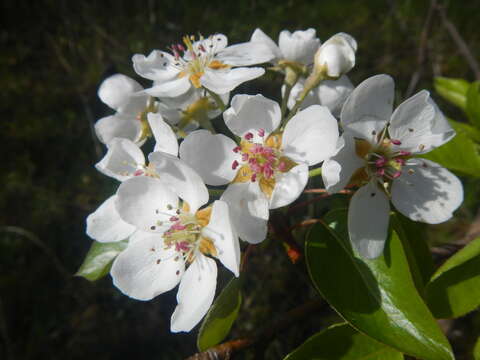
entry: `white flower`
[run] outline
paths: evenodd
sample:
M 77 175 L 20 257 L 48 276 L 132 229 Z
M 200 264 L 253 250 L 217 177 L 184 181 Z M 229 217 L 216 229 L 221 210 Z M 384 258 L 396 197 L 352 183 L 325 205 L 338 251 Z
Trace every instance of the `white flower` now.
M 198 174 L 177 157 L 163 152 L 154 152 L 149 155 L 149 166 L 141 165 L 133 173 L 123 174 L 115 167 L 113 161 L 108 169 L 111 173 L 109 175 L 121 181 L 127 181 L 135 178 L 146 177 L 154 179 L 161 183 L 182 198 L 189 198 L 192 206 L 196 206 L 197 202 L 204 203 L 208 201 L 208 193 Z M 150 231 L 149 229 L 137 228 L 131 226 L 128 221 L 124 221 L 120 215 L 117 206 L 117 194 L 108 199 L 94 212 L 87 217 L 87 234 L 96 241 L 103 242 L 121 241 L 130 237 L 137 231 Z M 131 150 L 133 144 L 121 143 L 115 146 Z M 135 154 L 136 151 L 131 151 L 130 154 Z M 126 167 L 121 170 L 130 170 Z M 123 142 L 129 141 L 127 140 L 120 140 Z M 135 169 L 133 165 L 131 170 Z M 194 198 L 198 200 L 191 200 Z
M 214 135 L 204 130 L 192 132 L 180 145 L 180 157 L 197 171 L 206 183 L 212 185 L 230 184 L 221 198 L 229 203 L 234 222 L 240 237 L 244 240 L 253 243 L 258 243 L 265 238 L 269 210 L 287 205 L 296 200 L 303 190 L 308 179 L 308 166 L 317 164 L 334 154 L 338 137 L 338 124 L 326 107 L 314 105 L 296 114 L 287 124 L 283 132 L 277 130 L 281 120 L 280 108 L 277 103 L 262 96 L 238 95 L 233 98 L 231 107 L 224 112 L 224 119 L 227 127 L 242 140 L 238 146 L 232 139 L 220 134 Z
M 104 174 L 120 181 L 123 181 L 131 177 L 150 173 L 155 170 L 145 164 L 145 158 L 143 153 L 139 147 L 135 143 L 128 139 L 122 138 L 114 138 L 109 143 L 108 150 L 103 159 L 94 166 Z M 161 152 L 172 155 L 176 157 L 178 154 L 178 141 L 175 134 L 169 125 L 164 122 L 160 114 L 149 113 L 147 117 L 149 126 L 156 142 L 154 149 L 155 152 Z
M 177 298 L 178 304 L 171 318 L 171 328 L 172 332 L 189 331 L 201 320 L 208 310 L 215 295 L 217 271 L 216 262 L 210 257 L 216 257 L 231 271 L 238 277 L 239 271 L 240 253 L 238 239 L 231 224 L 228 205 L 222 201 L 215 201 L 213 205 L 199 210 L 208 200 L 208 191 L 199 178 L 186 184 L 176 184 L 177 188 L 186 185 L 193 191 L 184 191 L 182 201 L 162 182 L 150 177 L 135 177 L 122 183 L 117 193 L 116 206 L 121 219 L 142 231 L 114 261 L 111 271 L 114 284 L 126 295 L 139 300 L 149 300 L 162 293 L 170 290 L 180 282 Z
M 203 89 L 192 88 L 184 94 L 176 98 L 161 98 L 158 107 L 159 113 L 171 124 L 176 126 L 180 132 L 187 134 L 201 126 L 205 128 L 210 128 L 209 121 L 214 118 L 220 115 L 222 111 L 210 94 Z M 230 92 L 225 94 L 218 94 L 224 104 L 228 104 Z
M 154 81 L 153 87 L 144 91 L 152 96 L 165 97 L 176 97 L 184 94 L 193 87 L 197 88 L 204 87 L 217 94 L 226 94 L 242 83 L 260 76 L 264 74 L 264 68 L 248 68 L 242 67 L 269 61 L 272 56 L 266 45 L 250 42 L 227 46 L 227 37 L 222 34 L 215 34 L 195 42 L 193 37 L 186 36 L 182 39 L 185 45 L 179 44 L 172 46 L 173 55 L 162 51 L 154 50 L 148 57 L 138 54 L 134 55 L 132 59 L 135 71 L 141 76 Z
M 286 60 L 300 63 L 301 64 L 308 65 L 313 63 L 314 55 L 320 45 L 320 40 L 316 37 L 316 33 L 315 29 L 311 28 L 302 31 L 298 30 L 292 33 L 286 30 L 281 31 L 279 37 L 279 46 L 277 46 L 273 40 L 260 29 L 258 27 L 251 36 L 251 41 L 266 44 L 274 57 L 272 62 L 277 62 L 281 60 Z
M 327 40 L 318 50 L 315 55 L 314 66 L 315 70 L 319 72 L 324 72 L 328 77 L 337 78 L 351 70 L 355 64 L 355 53 L 357 49 L 357 44 L 354 38 L 348 34 L 344 33 L 338 33 Z
M 376 75 L 362 82 L 352 93 L 345 103 L 341 113 L 341 124 L 344 130 L 339 152 L 322 165 L 322 175 L 328 192 L 335 192 L 352 183 L 361 186 L 351 199 L 348 215 L 348 224 L 350 240 L 361 255 L 370 258 L 378 257 L 382 252 L 388 229 L 389 217 L 389 198 L 397 210 L 412 220 L 435 224 L 448 220 L 463 201 L 463 188 L 458 178 L 439 165 L 426 159 L 412 158 L 412 155 L 426 153 L 450 140 L 456 134 L 430 97 L 428 92 L 424 90 L 406 100 L 393 112 L 394 86 L 392 78 L 386 75 Z
M 117 112 L 113 115 L 105 117 L 97 121 L 95 125 L 95 129 L 97 136 L 102 143 L 107 144 L 114 138 L 118 137 L 129 139 L 139 145 L 143 144 L 145 138 L 145 128 L 146 124 L 142 120 L 142 114 L 147 110 L 148 94 L 137 94 L 143 89 L 141 85 L 131 78 L 121 74 L 116 74 L 109 77 L 102 82 L 98 91 L 99 98 L 107 105 Z
M 325 80 L 320 83 L 319 86 L 310 91 L 302 103 L 300 108 L 302 109 L 315 104 L 326 106 L 334 116 L 339 116 L 342 107 L 345 101 L 354 88 L 354 86 L 345 74 L 336 80 Z M 292 87 L 288 101 L 288 106 L 290 110 L 294 107 L 297 97 L 301 94 L 304 89 L 304 85 L 305 79 L 302 78 Z M 281 90 L 284 91 L 284 86 Z

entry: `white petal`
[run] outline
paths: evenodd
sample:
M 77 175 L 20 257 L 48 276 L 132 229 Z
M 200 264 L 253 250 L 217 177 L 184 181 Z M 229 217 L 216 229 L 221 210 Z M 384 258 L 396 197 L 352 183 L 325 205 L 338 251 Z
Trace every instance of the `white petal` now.
M 209 309 L 214 299 L 217 279 L 217 266 L 215 261 L 199 253 L 194 261 L 186 271 L 181 281 L 177 295 L 178 304 L 171 318 L 171 332 L 189 331 L 203 318 Z
M 270 204 L 270 209 L 274 209 L 285 206 L 293 202 L 301 195 L 308 181 L 308 166 L 305 164 L 299 164 L 287 172 L 276 175 L 275 179 L 276 181 Z
M 180 77 L 182 78 L 177 78 L 167 81 L 159 83 L 154 83 L 154 86 L 150 88 L 143 90 L 150 95 L 156 97 L 176 97 L 184 94 L 191 88 L 191 84 L 188 77 Z
M 252 41 L 233 45 L 226 48 L 218 53 L 215 58 L 225 64 L 233 66 L 248 66 L 267 62 L 273 59 L 274 57 L 269 47 L 263 43 Z
M 336 80 L 325 80 L 320 83 L 320 85 L 309 92 L 302 103 L 300 108 L 303 109 L 316 104 L 326 106 L 336 118 L 340 116 L 340 112 L 344 103 L 354 88 L 354 86 L 345 74 Z M 294 86 L 291 91 L 288 101 L 288 105 L 289 109 L 292 109 L 299 94 L 303 91 L 305 79 L 301 78 Z M 284 90 L 282 86 L 282 95 Z
M 141 133 L 141 125 L 140 121 L 130 117 L 126 117 L 116 114 L 116 115 L 105 117 L 98 120 L 95 124 L 95 131 L 98 138 L 102 143 L 107 144 L 114 138 L 125 138 L 130 140 L 138 144 Z
M 261 192 L 257 183 L 240 183 L 230 184 L 219 199 L 228 203 L 232 220 L 235 228 L 240 238 L 245 241 L 254 244 L 261 242 L 266 238 L 267 230 L 267 223 L 269 212 L 269 201 Z
M 224 119 L 227 126 L 235 135 L 242 137 L 249 132 L 253 134 L 252 142 L 263 143 L 263 140 L 280 125 L 281 117 L 281 111 L 278 103 L 259 94 L 257 95 L 238 95 L 234 96 L 231 103 L 231 107 L 224 112 Z M 258 136 L 258 129 L 263 129 L 265 133 L 263 138 Z
M 169 124 L 174 125 L 178 124 L 181 120 L 183 115 L 182 110 L 181 108 L 173 108 L 162 102 L 158 104 L 158 112 Z
M 178 155 L 178 141 L 176 136 L 171 127 L 165 122 L 160 114 L 156 113 L 148 113 L 148 121 L 156 142 L 154 149 L 155 152 L 160 151 L 176 156 Z
M 257 28 L 252 35 L 250 41 L 255 42 L 260 42 L 266 45 L 270 50 L 273 56 L 273 59 L 280 59 L 282 56 L 281 52 L 279 48 L 273 40 L 261 30 L 262 29 Z
M 344 33 L 338 33 L 333 36 L 323 44 L 315 55 L 315 66 L 327 66 L 327 75 L 331 77 L 338 77 L 350 71 L 355 66 L 355 53 L 357 48 L 357 44 L 354 38 L 348 34 Z
M 116 258 L 112 266 L 111 273 L 114 285 L 122 291 L 125 295 L 138 300 L 150 300 L 158 295 L 168 291 L 175 287 L 179 282 L 184 272 L 185 264 L 182 256 L 172 249 L 165 250 L 163 237 L 156 235 L 131 244 Z
M 355 150 L 355 141 L 351 135 L 344 133 L 340 139 L 344 140 L 338 142 L 343 145 L 336 155 L 324 162 L 322 166 L 322 178 L 326 188 L 329 193 L 335 193 L 345 188 L 350 181 L 351 177 L 356 170 L 365 165 L 365 161 L 358 157 Z
M 147 96 L 135 96 L 134 94 L 144 89 L 141 85 L 133 79 L 127 76 L 120 74 L 115 74 L 104 80 L 100 86 L 98 91 L 98 95 L 101 100 L 110 107 L 120 112 L 134 114 L 143 110 L 146 106 Z
M 137 229 L 129 238 L 129 242 L 128 240 L 129 245 L 139 241 L 143 241 L 144 239 L 151 238 L 153 234 L 150 232 L 146 232 L 138 230 Z
M 279 37 L 279 46 L 284 58 L 288 60 L 297 62 L 308 65 L 313 63 L 315 53 L 320 45 L 320 41 L 316 36 L 316 32 L 314 28 L 310 28 L 303 31 L 296 31 L 292 33 L 286 30 L 282 31 Z
M 135 231 L 135 227 L 123 221 L 120 217 L 115 207 L 115 203 L 116 195 L 109 197 L 104 203 L 103 202 L 97 210 L 88 216 L 86 221 L 87 223 L 86 234 L 98 242 L 114 242 L 123 240 L 127 238 Z
M 399 105 L 393 114 L 389 128 L 389 134 L 392 139 L 400 140 L 401 144 L 397 148 L 415 153 L 424 153 L 428 152 L 450 140 L 454 136 L 455 132 L 450 126 L 441 112 L 431 99 L 428 91 L 422 90 Z
M 234 160 L 238 160 L 239 156 L 232 151 L 237 145 L 233 140 L 224 135 L 220 134 L 213 135 L 208 130 L 198 130 L 189 134 L 180 145 L 180 158 L 197 171 L 206 184 L 217 186 L 226 184 L 233 180 L 237 171 L 232 169 L 232 164 Z
M 344 103 L 353 90 L 354 86 L 346 75 L 344 75 L 336 80 L 328 80 L 322 81 L 318 87 L 314 89 L 314 93 L 318 98 L 321 105 L 328 107 L 334 116 L 339 116 Z
M 249 68 L 242 67 L 238 68 L 223 70 L 216 70 L 206 69 L 204 74 L 200 79 L 203 86 L 217 94 L 223 94 L 231 91 L 244 82 L 254 79 L 261 76 L 265 73 L 265 69 L 258 67 L 253 67 Z
M 286 125 L 282 138 L 282 146 L 284 155 L 296 161 L 304 162 L 311 166 L 317 164 L 335 154 L 339 134 L 337 121 L 326 107 L 318 105 L 313 105 L 296 114 Z
M 373 180 L 359 189 L 351 199 L 348 211 L 348 228 L 350 240 L 352 244 L 363 257 L 368 258 L 375 258 L 381 255 L 387 236 L 390 210 L 389 203 L 387 196 L 378 186 Z
M 165 232 L 169 227 L 169 218 L 174 215 L 178 205 L 178 198 L 163 182 L 158 179 L 145 176 L 139 176 L 127 180 L 122 183 L 117 191 L 116 208 L 121 218 L 128 223 L 134 225 L 141 231 L 154 232 Z
M 123 181 L 133 176 L 134 176 L 135 171 L 143 167 L 145 163 L 145 159 L 143 153 L 137 145 L 130 140 L 119 138 L 115 138 L 110 141 L 107 153 L 101 161 L 94 166 L 105 175 L 110 176 L 120 181 Z
M 228 43 L 228 38 L 224 34 L 218 33 L 209 36 L 205 39 L 194 42 L 193 45 L 196 53 L 202 50 L 199 48 L 201 47 L 211 54 L 215 54 L 221 51 L 227 47 Z M 187 50 L 186 58 L 190 59 L 190 54 Z
M 189 204 L 191 213 L 195 213 L 197 209 L 208 201 L 209 197 L 208 191 L 200 176 L 190 167 L 183 161 L 169 154 L 158 152 L 154 152 L 149 155 L 149 162 L 154 165 L 155 170 L 159 175 L 161 181 L 165 184 L 183 200 Z
M 392 189 L 392 202 L 396 209 L 406 216 L 415 221 L 425 222 L 431 224 L 436 224 L 446 221 L 452 217 L 454 212 L 461 204 L 463 200 L 463 188 L 459 179 L 446 169 L 434 162 L 424 159 L 412 159 L 407 162 L 414 165 L 403 167 L 401 176 L 393 182 Z
M 227 203 L 223 201 L 217 200 L 213 204 L 210 220 L 207 226 L 203 228 L 202 235 L 212 239 L 217 250 L 218 258 L 226 268 L 230 270 L 235 276 L 239 277 L 240 251 L 239 242 L 232 223 L 231 216 Z
M 146 57 L 140 54 L 135 54 L 132 58 L 133 66 L 136 73 L 144 78 L 156 81 L 166 81 L 171 80 L 178 75 L 179 71 L 174 65 L 176 61 L 172 55 L 162 51 L 154 50 Z
M 384 128 L 392 113 L 394 96 L 394 83 L 392 78 L 387 75 L 377 75 L 367 79 L 355 88 L 346 101 L 342 109 L 341 116 L 341 122 L 344 130 L 350 132 L 353 136 L 365 139 L 372 142 L 376 134 L 379 134 Z

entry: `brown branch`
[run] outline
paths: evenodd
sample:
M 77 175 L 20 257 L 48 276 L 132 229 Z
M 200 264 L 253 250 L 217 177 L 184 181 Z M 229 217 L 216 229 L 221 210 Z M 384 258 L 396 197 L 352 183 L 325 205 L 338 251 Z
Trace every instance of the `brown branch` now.
M 453 40 L 457 46 L 459 51 L 463 56 L 469 65 L 472 71 L 474 72 L 476 80 L 480 80 L 480 68 L 479 64 L 471 52 L 468 46 L 464 40 L 456 27 L 447 17 L 445 7 L 444 5 L 437 5 L 436 8 L 441 18 L 443 25 L 449 33 Z
M 312 314 L 312 312 L 318 311 L 325 303 L 320 299 L 315 299 L 289 311 L 277 321 L 274 321 L 263 328 L 258 332 L 250 336 L 226 342 L 199 353 L 192 355 L 185 360 L 226 360 L 231 359 L 231 356 L 240 351 L 252 346 L 258 345 L 262 343 L 268 342 L 274 338 L 276 334 L 283 330 L 288 328 L 296 322 Z
M 291 232 L 296 229 L 300 227 L 304 227 L 312 225 L 320 222 L 321 224 L 322 220 L 318 219 L 307 219 L 309 220 L 305 220 L 290 227 L 289 231 Z

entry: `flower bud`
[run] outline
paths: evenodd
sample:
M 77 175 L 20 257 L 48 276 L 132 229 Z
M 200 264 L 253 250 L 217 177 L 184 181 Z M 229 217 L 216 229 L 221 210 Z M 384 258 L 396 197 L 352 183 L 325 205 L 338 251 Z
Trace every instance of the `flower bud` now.
M 315 55 L 314 62 L 314 72 L 320 73 L 329 78 L 338 78 L 352 69 L 355 64 L 355 53 L 357 49 L 357 43 L 353 37 L 345 33 L 338 33 L 326 41 L 318 50 Z

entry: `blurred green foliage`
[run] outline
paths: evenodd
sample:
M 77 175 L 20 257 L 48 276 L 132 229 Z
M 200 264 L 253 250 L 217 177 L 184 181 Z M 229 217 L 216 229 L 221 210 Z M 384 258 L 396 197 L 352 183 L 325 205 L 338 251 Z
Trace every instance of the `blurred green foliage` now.
M 232 43 L 246 41 L 257 26 L 275 39 L 283 28 L 291 30 L 314 27 L 322 41 L 340 30 L 352 34 L 358 41 L 357 65 L 350 74 L 355 85 L 372 74 L 387 73 L 395 77 L 398 101 L 405 97 L 413 76 L 419 77 L 414 90 L 432 89 L 434 75 L 474 80 L 474 75 L 438 17 L 433 15 L 424 50 L 424 59 L 419 60 L 420 35 L 424 29 L 430 1 L 397 0 L 299 1 L 250 0 L 239 2 L 217 1 L 91 1 L 43 0 L 34 2 L 5 0 L 0 5 L 0 61 L 1 107 L 0 140 L 6 158 L 0 172 L 0 334 L 0 358 L 31 359 L 181 359 L 195 352 L 195 334 L 169 334 L 169 318 L 175 305 L 174 292 L 145 303 L 129 299 L 113 287 L 108 277 L 94 284 L 73 276 L 88 251 L 91 241 L 85 234 L 85 217 L 115 190 L 115 182 L 96 172 L 93 166 L 105 152 L 92 134 L 92 123 L 110 111 L 95 97 L 98 84 L 108 75 L 119 72 L 134 76 L 130 58 L 135 53 L 148 53 L 153 49 L 162 49 L 177 41 L 185 34 L 224 32 Z M 242 309 L 231 336 L 236 337 L 259 327 L 278 315 L 316 296 L 302 263 L 292 266 L 278 239 L 269 239 L 251 253 L 245 281 Z M 241 354 L 247 359 L 260 358 L 279 359 L 338 316 L 326 309 L 285 332 L 263 348 Z M 447 1 L 447 16 L 456 25 L 476 59 L 480 53 L 479 1 Z M 449 238 L 461 238 L 478 210 L 480 190 L 477 181 L 465 179 L 467 198 L 456 221 L 429 229 L 430 242 L 440 243 Z M 472 315 L 449 325 L 449 336 L 458 359 L 468 359 L 480 327 L 479 320 Z M 279 85 L 259 80 L 242 86 L 237 91 L 253 93 L 259 88 L 270 97 L 279 97 Z M 433 93 L 434 98 L 449 117 L 465 122 L 463 113 Z M 346 201 L 339 195 L 312 206 L 316 212 L 325 212 L 329 204 Z M 227 274 L 221 273 L 221 288 L 228 279 Z M 301 229 L 295 233 L 303 238 Z

